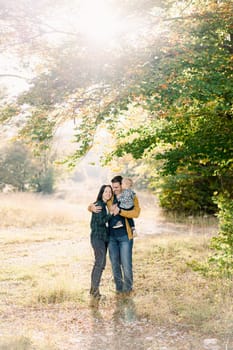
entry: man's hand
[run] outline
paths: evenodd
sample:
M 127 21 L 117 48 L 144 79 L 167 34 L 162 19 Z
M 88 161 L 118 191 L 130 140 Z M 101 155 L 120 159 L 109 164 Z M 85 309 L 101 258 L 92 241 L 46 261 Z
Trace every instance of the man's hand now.
M 110 208 L 109 209 L 111 215 L 116 215 L 115 212 L 117 205 L 118 204 L 112 204 Z
M 101 212 L 102 208 L 101 206 L 97 206 L 93 203 L 88 206 L 88 211 L 95 213 L 97 213 Z
M 120 210 L 120 209 L 116 204 L 113 209 L 113 215 L 115 216 L 119 214 Z

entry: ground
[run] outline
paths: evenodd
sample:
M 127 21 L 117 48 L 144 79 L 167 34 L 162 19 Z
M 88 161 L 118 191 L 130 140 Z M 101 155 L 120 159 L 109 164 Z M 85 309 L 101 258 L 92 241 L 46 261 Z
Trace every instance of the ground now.
M 137 298 L 137 289 L 131 297 L 119 298 L 115 296 L 109 260 L 103 278 L 101 289 L 104 295 L 99 302 L 94 301 L 88 296 L 91 269 L 93 257 L 88 234 L 86 234 L 87 226 L 76 223 L 72 225 L 64 225 L 49 224 L 45 227 L 40 225 L 31 227 L 4 227 L 0 229 L 1 257 L 2 261 L 0 315 L 0 350 L 104 350 L 232 350 L 231 344 L 224 343 L 212 336 L 208 338 L 190 333 L 188 329 L 178 323 L 172 326 L 160 325 L 137 311 L 143 302 L 142 298 Z M 140 241 L 166 230 L 172 233 L 183 230 L 187 230 L 187 226 L 179 223 L 174 224 L 157 219 L 153 207 L 151 211 L 146 210 L 136 224 L 139 234 L 135 241 L 135 246 Z M 83 211 L 83 220 L 88 222 L 89 218 L 87 213 Z M 66 291 L 67 285 L 71 295 L 69 299 Z M 147 205 L 151 207 L 152 201 L 146 201 Z M 188 228 L 192 230 L 192 223 Z

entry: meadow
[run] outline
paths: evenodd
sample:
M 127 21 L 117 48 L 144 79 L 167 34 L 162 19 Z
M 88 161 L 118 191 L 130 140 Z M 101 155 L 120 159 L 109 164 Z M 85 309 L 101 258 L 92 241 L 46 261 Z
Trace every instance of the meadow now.
M 210 254 L 209 243 L 210 237 L 217 232 L 217 220 L 210 217 L 181 219 L 162 216 L 153 198 L 144 193 L 140 194 L 142 210 L 140 218 L 136 221 L 138 235 L 134 243 L 134 294 L 130 299 L 118 301 L 115 295 L 110 264 L 108 260 L 101 285 L 101 292 L 104 296 L 98 305 L 93 305 L 88 295 L 93 256 L 89 240 L 89 227 L 90 213 L 86 210 L 91 197 L 82 197 L 81 201 L 74 198 L 60 198 L 56 196 L 45 196 L 22 193 L 0 194 L 0 213 L 1 217 L 0 230 L 1 259 L 0 282 L 0 350 L 21 350 L 34 349 L 38 350 L 93 349 L 119 349 L 150 350 L 165 349 L 200 350 L 204 349 L 233 350 L 233 289 L 232 280 L 220 278 L 216 276 L 205 276 L 192 269 L 193 261 L 204 262 Z M 216 348 L 205 347 L 204 341 L 210 339 Z M 127 339 L 122 336 L 122 330 L 128 327 Z M 120 334 L 123 343 L 118 343 Z

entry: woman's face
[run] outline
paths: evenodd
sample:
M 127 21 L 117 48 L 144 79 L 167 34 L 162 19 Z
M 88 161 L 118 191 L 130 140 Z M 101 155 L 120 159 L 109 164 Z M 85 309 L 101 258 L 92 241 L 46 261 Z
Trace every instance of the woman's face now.
M 107 202 L 110 198 L 111 200 L 112 195 L 112 191 L 110 187 L 108 186 L 109 187 L 105 187 L 102 198 L 104 202 Z

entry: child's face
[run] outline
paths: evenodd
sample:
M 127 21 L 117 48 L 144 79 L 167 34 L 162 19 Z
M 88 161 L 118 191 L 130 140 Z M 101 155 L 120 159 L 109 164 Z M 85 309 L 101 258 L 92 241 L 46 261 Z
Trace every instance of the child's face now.
M 127 189 L 131 187 L 132 186 L 130 181 L 127 179 L 123 179 L 122 182 L 122 189 Z

